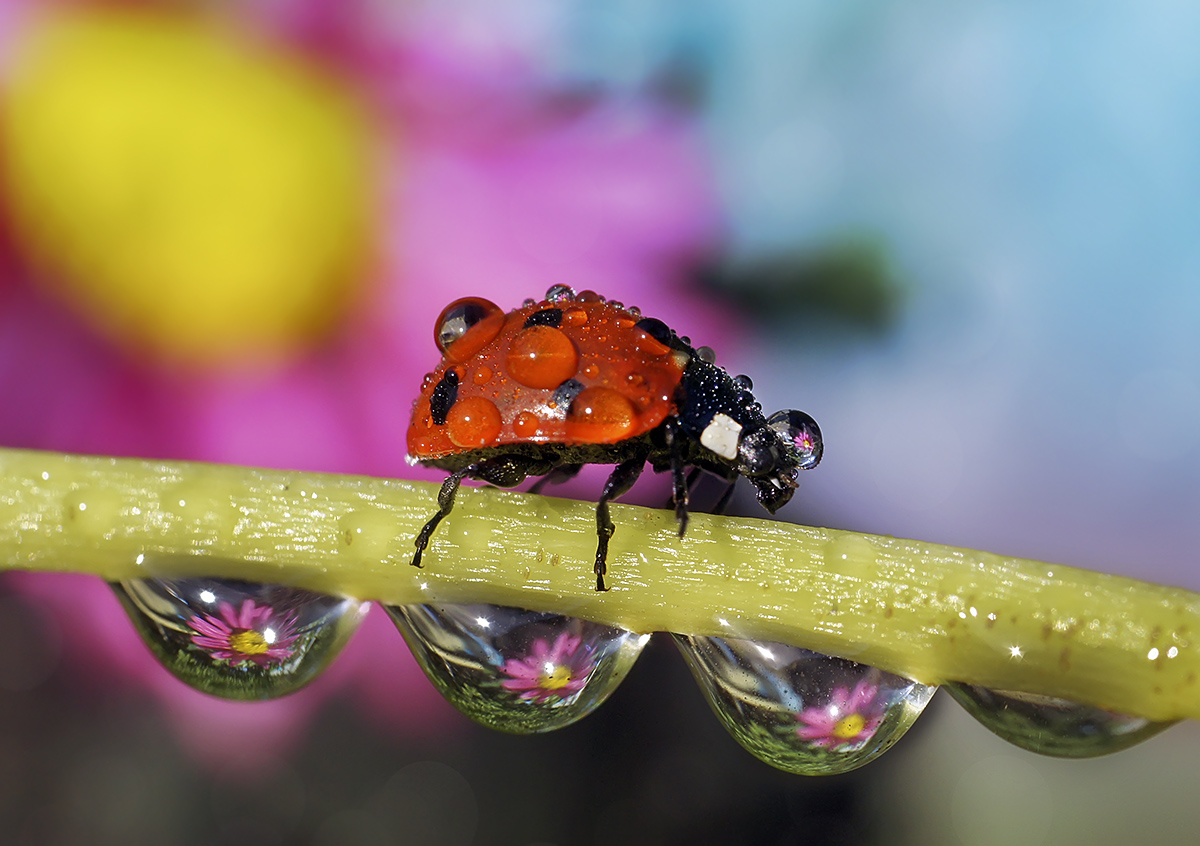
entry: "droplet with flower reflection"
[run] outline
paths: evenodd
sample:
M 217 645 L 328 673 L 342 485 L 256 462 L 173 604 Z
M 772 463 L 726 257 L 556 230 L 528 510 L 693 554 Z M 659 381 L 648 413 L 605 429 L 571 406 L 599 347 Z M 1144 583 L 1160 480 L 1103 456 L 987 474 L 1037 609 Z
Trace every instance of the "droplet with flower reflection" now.
M 800 774 L 817 775 L 841 773 L 866 764 L 891 747 L 920 715 L 936 688 L 857 663 L 782 644 L 739 639 L 678 635 L 674 636 L 712 708 L 729 731 L 748 751 L 777 768 Z
M 112 586 L 146 644 L 165 667 L 184 682 L 204 692 L 230 699 L 257 700 L 273 698 L 293 692 L 313 679 L 329 664 L 359 625 L 368 604 L 292 587 L 213 578 L 152 579 L 127 580 Z
M 1048 756 L 1074 758 L 1093 757 L 1119 751 L 1141 742 L 1172 726 L 1174 722 L 1156 722 L 1044 695 L 995 690 L 961 683 L 947 683 L 945 687 L 952 697 L 982 724 L 1001 738 L 1022 748 Z
M 493 605 L 422 604 L 387 608 L 429 679 L 458 710 L 487 727 L 514 733 L 538 733 L 560 728 L 581 719 L 601 704 L 623 680 L 650 636 L 564 615 Z

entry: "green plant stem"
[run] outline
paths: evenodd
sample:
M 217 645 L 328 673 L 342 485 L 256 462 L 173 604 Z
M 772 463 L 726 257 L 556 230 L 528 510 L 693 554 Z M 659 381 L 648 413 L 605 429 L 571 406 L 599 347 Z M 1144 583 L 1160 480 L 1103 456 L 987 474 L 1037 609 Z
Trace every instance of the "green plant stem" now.
M 686 538 L 679 539 L 672 513 L 618 504 L 611 513 L 617 528 L 610 550 L 610 592 L 594 592 L 595 510 L 591 503 L 463 487 L 454 510 L 434 535 L 422 570 L 410 567 L 414 537 L 436 508 L 436 485 L 408 481 L 0 449 L 0 565 L 19 570 L 88 572 L 112 581 L 160 576 L 214 576 L 283 583 L 392 604 L 431 602 L 484 602 L 566 613 L 642 632 L 660 631 L 784 642 L 869 664 L 927 683 L 954 681 L 1055 696 L 1155 720 L 1200 718 L 1200 594 L 1079 569 L 907 540 L 800 526 L 776 521 L 693 515 Z

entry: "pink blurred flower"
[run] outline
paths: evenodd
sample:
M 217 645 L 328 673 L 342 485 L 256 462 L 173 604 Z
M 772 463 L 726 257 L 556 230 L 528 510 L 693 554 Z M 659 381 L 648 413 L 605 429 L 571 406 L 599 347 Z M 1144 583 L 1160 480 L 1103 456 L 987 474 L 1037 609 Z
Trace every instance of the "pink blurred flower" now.
M 437 362 L 432 326 L 443 305 L 460 296 L 481 295 L 509 309 L 561 282 L 624 301 L 711 345 L 728 336 L 727 317 L 686 285 L 686 270 L 708 251 L 717 230 L 717 208 L 695 127 L 687 116 L 646 102 L 569 101 L 555 95 L 522 39 L 464 37 L 462 21 L 422 3 L 385 17 L 379 4 L 314 0 L 283 4 L 264 1 L 245 6 L 248 25 L 307 51 L 358 88 L 385 128 L 380 260 L 370 281 L 369 298 L 330 342 L 269 373 L 171 371 L 130 359 L 26 283 L 33 272 L 0 232 L 0 444 L 88 453 L 214 461 L 318 471 L 441 478 L 406 466 L 403 432 L 423 374 Z M 327 673 L 298 694 L 262 704 L 223 703 L 187 688 L 156 666 L 100 580 L 22 575 L 14 581 L 58 611 L 69 668 L 101 685 L 120 679 L 150 690 L 167 706 L 183 742 L 200 759 L 223 766 L 235 758 L 250 768 L 271 765 L 323 697 L 337 690 L 355 696 L 385 729 L 429 738 L 458 720 L 432 689 L 383 615 L 373 614 Z M 0 0 L 0 11 L 15 21 L 22 3 Z M 542 648 L 567 661 L 566 641 Z
M 262 667 L 285 660 L 293 654 L 292 647 L 298 636 L 295 632 L 295 619 L 286 615 L 277 617 L 271 606 L 260 606 L 247 597 L 238 610 L 225 601 L 220 604 L 217 617 L 202 612 L 191 619 L 189 624 L 195 632 L 192 638 L 193 644 L 207 651 L 214 659 L 239 663 L 250 661 Z
M 522 658 L 506 660 L 502 672 L 511 677 L 500 684 L 509 692 L 519 692 L 518 698 L 538 704 L 569 698 L 583 689 L 596 666 L 589 649 L 580 650 L 582 638 L 562 631 L 551 646 L 544 638 L 535 640 L 529 654 Z
M 796 716 L 801 725 L 796 730 L 798 736 L 816 747 L 834 750 L 846 745 L 855 745 L 870 739 L 878 729 L 884 717 L 884 709 L 876 699 L 879 687 L 863 679 L 851 691 L 844 687 L 835 688 L 828 702 L 823 705 L 806 708 Z

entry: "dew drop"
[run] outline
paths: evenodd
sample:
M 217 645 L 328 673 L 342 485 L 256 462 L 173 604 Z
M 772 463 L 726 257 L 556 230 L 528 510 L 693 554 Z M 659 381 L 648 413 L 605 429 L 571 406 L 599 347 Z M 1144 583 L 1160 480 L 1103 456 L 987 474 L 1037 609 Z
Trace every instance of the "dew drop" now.
M 101 491 L 86 492 L 81 490 L 74 490 L 65 495 L 63 503 L 67 527 L 93 540 L 111 536 L 117 523 L 120 506 L 118 502 Z
M 572 441 L 584 443 L 610 443 L 619 441 L 635 429 L 637 413 L 631 401 L 623 394 L 605 387 L 590 387 L 583 390 L 574 398 L 567 410 L 565 429 L 567 437 Z
M 865 665 L 783 644 L 728 638 L 674 635 L 677 642 L 715 713 L 737 741 L 755 756 L 780 769 L 806 775 L 838 774 L 863 766 L 891 747 L 919 716 L 936 689 Z
M 513 338 L 506 356 L 506 371 L 519 383 L 527 387 L 543 389 L 552 388 L 575 375 L 579 365 L 578 353 L 569 337 L 558 328 L 540 325 L 525 327 Z
M 961 683 L 947 683 L 945 687 L 952 697 L 989 730 L 1008 742 L 1030 751 L 1049 756 L 1071 758 L 1093 757 L 1119 751 L 1141 742 L 1171 726 L 1175 722 L 1156 722 L 1044 695 L 997 690 Z
M 625 677 L 650 636 L 567 616 L 492 605 L 426 604 L 388 607 L 388 611 L 433 685 L 461 712 L 485 726 L 506 732 L 523 734 L 545 732 L 571 724 L 597 708 Z
M 513 430 L 515 434 L 522 438 L 531 438 L 536 435 L 540 427 L 540 421 L 536 414 L 528 411 L 522 411 L 513 419 Z
M 553 286 L 547 290 L 545 297 L 547 301 L 556 303 L 575 300 L 576 295 L 575 291 L 569 286 L 560 284 Z
M 447 436 L 454 445 L 466 449 L 473 449 L 489 446 L 496 441 L 501 431 L 502 423 L 499 411 L 494 403 L 482 397 L 470 397 L 455 404 L 449 411 L 446 418 L 446 426 Z
M 563 325 L 570 327 L 577 327 L 587 324 L 588 320 L 587 312 L 581 308 L 571 308 L 564 311 L 563 321 Z
M 503 325 L 505 316 L 503 310 L 488 300 L 476 297 L 468 297 L 454 301 L 443 310 L 435 323 L 434 335 L 436 344 L 442 352 L 446 352 L 474 328 L 472 341 L 456 352 L 458 361 L 466 360 L 498 334 Z
M 260 700 L 274 698 L 293 692 L 312 680 L 331 662 L 357 628 L 369 604 L 288 586 L 209 578 L 164 579 L 154 578 L 123 581 L 112 586 L 141 636 L 160 662 L 176 677 L 200 691 L 232 700 Z

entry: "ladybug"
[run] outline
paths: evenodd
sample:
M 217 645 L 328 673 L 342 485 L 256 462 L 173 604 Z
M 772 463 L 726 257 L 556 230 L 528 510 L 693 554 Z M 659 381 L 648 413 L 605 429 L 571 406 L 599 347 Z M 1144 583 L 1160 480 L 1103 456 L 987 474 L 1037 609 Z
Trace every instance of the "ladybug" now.
M 571 478 L 586 464 L 615 464 L 597 504 L 596 590 L 604 590 L 608 544 L 614 530 L 607 503 L 628 492 L 648 462 L 656 472 L 671 471 L 673 500 L 681 537 L 688 523 L 688 490 L 701 470 L 729 482 L 716 511 L 722 510 L 739 475 L 752 481 L 759 502 L 772 514 L 792 498 L 799 471 L 817 466 L 824 450 L 817 422 L 803 412 L 788 409 L 765 417 L 747 376 L 732 377 L 715 363 L 711 348 L 695 348 L 663 322 L 591 292 L 553 286 L 542 301 L 526 300 L 522 307 L 507 313 L 487 299 L 472 297 L 452 301 L 436 320 L 435 340 L 444 357 L 436 370 L 426 375 L 406 436 L 410 462 L 451 471 L 438 493 L 438 510 L 417 535 L 413 565 L 418 567 L 434 529 L 451 511 L 459 484 L 468 478 L 503 487 L 516 486 L 528 477 L 543 477 L 534 487 Z

